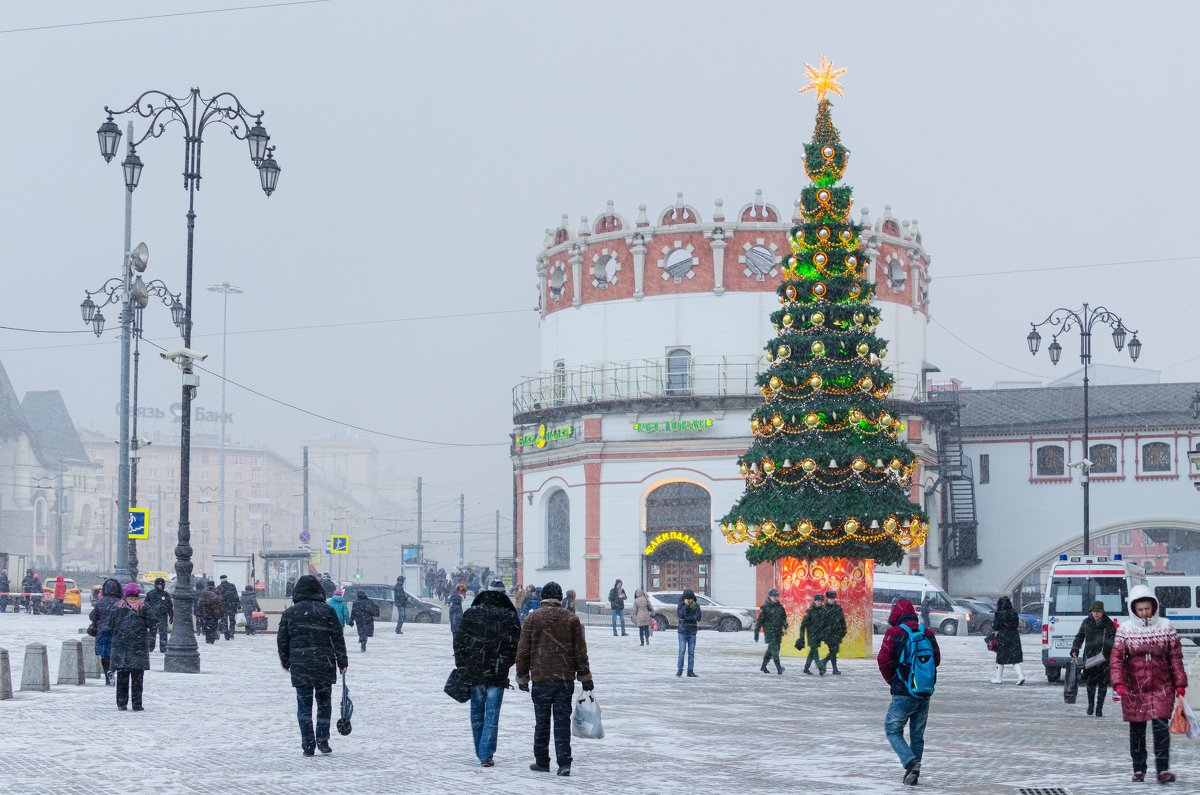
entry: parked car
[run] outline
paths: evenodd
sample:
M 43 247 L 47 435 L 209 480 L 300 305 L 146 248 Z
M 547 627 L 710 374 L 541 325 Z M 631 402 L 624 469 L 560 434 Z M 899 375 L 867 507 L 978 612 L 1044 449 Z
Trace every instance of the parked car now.
M 1029 633 L 1040 632 L 1042 628 L 1042 618 L 1044 610 L 1044 602 L 1032 602 L 1022 604 L 1018 611 L 1020 622 L 1020 632 L 1028 634 Z
M 64 612 L 80 614 L 81 610 L 81 592 L 75 579 L 65 578 L 66 592 L 64 598 Z M 43 596 L 42 603 L 43 609 L 48 610 L 53 602 L 55 580 L 51 579 L 43 583 Z
M 968 627 L 969 633 L 977 633 L 986 634 L 991 632 L 994 609 L 995 608 L 971 598 L 958 597 L 952 599 L 953 604 L 967 610 L 970 616 Z
M 724 632 L 738 631 L 752 628 L 757 614 L 756 608 L 741 608 L 724 606 L 702 594 L 697 594 L 696 598 L 701 610 L 700 628 L 714 629 Z M 682 591 L 654 591 L 647 593 L 652 615 L 652 626 L 656 632 L 678 626 L 677 608 L 682 596 Z
M 970 609 L 972 617 L 968 631 L 984 634 L 990 633 L 993 627 L 992 623 L 996 607 L 994 603 L 981 597 L 963 597 L 954 599 L 954 603 Z M 1018 631 L 1023 634 L 1028 634 L 1040 631 L 1042 626 L 1041 615 L 1041 603 L 1035 603 L 1028 605 L 1023 605 L 1018 612 Z
M 382 583 L 356 583 L 354 584 L 344 584 L 344 597 L 347 603 L 351 605 L 359 590 L 365 591 L 367 595 L 380 609 L 380 621 L 394 621 L 394 585 Z M 409 594 L 405 614 L 405 622 L 426 623 L 442 623 L 442 607 Z

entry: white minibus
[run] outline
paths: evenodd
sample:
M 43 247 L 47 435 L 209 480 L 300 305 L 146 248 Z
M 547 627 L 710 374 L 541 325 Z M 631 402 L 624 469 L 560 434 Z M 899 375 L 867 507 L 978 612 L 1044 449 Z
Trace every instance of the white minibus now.
M 1194 645 L 1200 645 L 1200 577 L 1168 574 L 1147 575 L 1148 583 L 1160 605 L 1159 614 L 1169 619 L 1181 638 L 1190 639 Z
M 953 604 L 945 591 L 923 576 L 877 571 L 874 576 L 873 614 L 876 634 L 886 631 L 892 605 L 898 597 L 908 599 L 915 607 L 919 615 L 923 599 L 928 598 L 930 603 L 929 625 L 942 635 L 967 635 L 970 613 Z

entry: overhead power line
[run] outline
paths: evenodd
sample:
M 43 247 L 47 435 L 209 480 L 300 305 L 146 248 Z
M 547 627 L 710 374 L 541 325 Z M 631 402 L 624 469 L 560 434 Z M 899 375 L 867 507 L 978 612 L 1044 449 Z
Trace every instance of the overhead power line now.
M 50 24 L 20 28 L 0 29 L 0 34 L 7 34 L 40 31 L 69 28 L 179 17 L 204 15 L 230 12 L 305 5 L 332 2 L 332 0 L 288 0 L 283 2 L 190 11 L 186 11 L 118 18 L 113 18 L 54 24 Z

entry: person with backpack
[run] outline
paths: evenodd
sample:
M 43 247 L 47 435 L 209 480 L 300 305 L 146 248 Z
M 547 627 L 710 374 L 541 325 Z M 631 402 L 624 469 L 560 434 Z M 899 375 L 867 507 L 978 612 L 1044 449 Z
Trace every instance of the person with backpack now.
M 888 622 L 890 626 L 883 636 L 877 660 L 880 673 L 889 684 L 892 697 L 885 719 L 885 734 L 905 769 L 903 784 L 916 785 L 919 777 L 930 701 L 936 682 L 936 670 L 940 663 L 940 651 L 934 631 L 920 624 L 913 603 L 901 597 L 893 605 Z M 904 728 L 907 723 L 909 730 L 909 741 L 905 743 Z
M 780 592 L 772 587 L 767 594 L 766 600 L 761 607 L 753 629 L 754 639 L 757 644 L 760 631 L 763 633 L 767 646 L 760 669 L 762 673 L 769 673 L 767 666 L 769 661 L 773 661 L 778 675 L 782 675 L 784 671 L 779 658 L 782 639 L 788 627 L 786 610 L 779 600 Z

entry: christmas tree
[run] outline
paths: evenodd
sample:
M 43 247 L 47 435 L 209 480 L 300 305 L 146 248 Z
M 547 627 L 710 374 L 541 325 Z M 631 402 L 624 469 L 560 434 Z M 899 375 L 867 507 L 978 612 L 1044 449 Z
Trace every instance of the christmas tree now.
M 867 260 L 861 245 L 861 226 L 851 222 L 852 188 L 839 184 L 849 155 L 831 118 L 827 92 L 841 93 L 836 73 L 823 56 L 821 68 L 807 67 L 819 100 L 815 129 L 805 149 L 804 169 L 811 182 L 801 193 L 801 221 L 790 230 L 792 254 L 784 260 L 785 276 L 778 290 L 781 306 L 770 318 L 777 335 L 765 345 L 769 368 L 757 378 L 765 401 L 751 417 L 752 445 L 738 462 L 747 487 L 720 527 L 728 543 L 751 542 L 745 554 L 752 565 L 784 558 L 832 557 L 870 559 L 883 564 L 898 564 L 907 549 L 924 543 L 928 529 L 927 517 L 907 497 L 916 458 L 900 439 L 906 427 L 887 405 L 894 380 L 882 364 L 887 344 L 875 335 L 880 310 L 871 303 L 875 285 L 865 280 Z

